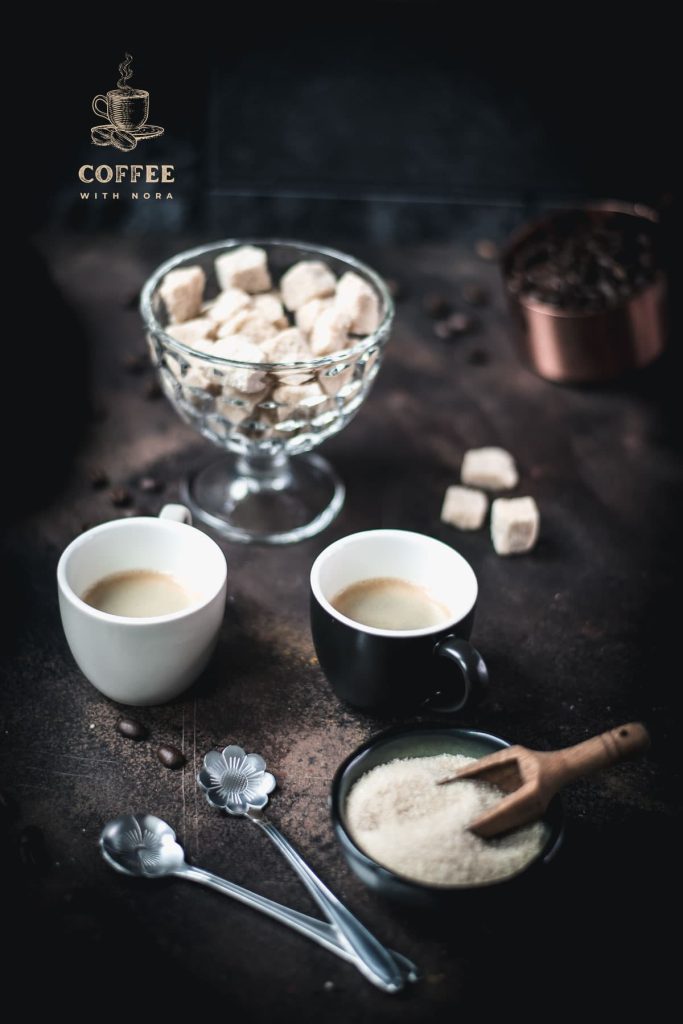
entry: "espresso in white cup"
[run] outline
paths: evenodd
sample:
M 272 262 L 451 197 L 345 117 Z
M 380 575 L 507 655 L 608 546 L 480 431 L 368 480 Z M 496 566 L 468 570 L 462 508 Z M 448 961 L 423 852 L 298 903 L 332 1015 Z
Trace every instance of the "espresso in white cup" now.
M 204 669 L 214 649 L 223 618 L 226 598 L 227 568 L 224 554 L 213 540 L 190 525 L 190 512 L 182 505 L 166 505 L 158 518 L 140 517 L 117 520 L 97 526 L 76 538 L 63 552 L 57 568 L 58 594 L 63 627 L 72 653 L 81 671 L 102 693 L 118 702 L 134 705 L 154 705 L 173 699 L 190 685 Z M 101 610 L 85 601 L 102 581 L 137 573 L 164 574 L 191 597 L 186 606 L 165 615 L 123 615 Z

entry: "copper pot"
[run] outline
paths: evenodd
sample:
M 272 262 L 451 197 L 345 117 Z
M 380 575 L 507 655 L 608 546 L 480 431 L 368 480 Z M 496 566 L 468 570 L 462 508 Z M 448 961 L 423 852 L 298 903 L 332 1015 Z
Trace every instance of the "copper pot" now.
M 581 383 L 604 381 L 651 362 L 664 350 L 666 336 L 666 280 L 662 271 L 640 291 L 616 305 L 598 312 L 569 311 L 510 293 L 508 277 L 515 254 L 535 233 L 545 229 L 559 216 L 566 216 L 568 210 L 562 210 L 526 225 L 510 239 L 503 253 L 503 271 L 509 303 L 518 328 L 518 345 L 523 361 L 539 375 L 554 382 Z M 656 211 L 640 205 L 610 202 L 586 205 L 583 209 L 597 213 L 623 213 L 648 221 L 648 228 L 659 220 Z

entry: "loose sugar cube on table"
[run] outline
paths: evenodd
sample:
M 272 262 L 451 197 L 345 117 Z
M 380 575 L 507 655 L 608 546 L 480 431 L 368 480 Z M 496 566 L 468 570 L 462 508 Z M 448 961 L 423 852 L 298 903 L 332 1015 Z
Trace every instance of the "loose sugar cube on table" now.
M 315 323 L 311 336 L 311 347 L 315 357 L 321 357 L 349 347 L 352 343 L 348 337 L 348 333 L 351 326 L 351 317 L 347 313 L 333 305 L 319 316 Z
M 164 302 L 171 323 L 180 323 L 196 317 L 200 312 L 205 284 L 205 274 L 200 266 L 192 266 L 169 271 L 165 276 L 159 288 L 159 293 Z
M 523 553 L 531 550 L 537 541 L 540 528 L 540 515 L 538 507 L 534 499 L 530 497 L 507 499 L 499 498 L 493 501 L 491 519 L 491 537 L 497 554 L 504 555 Z
M 312 299 L 332 295 L 336 287 L 336 278 L 327 265 L 321 261 L 310 260 L 297 262 L 283 276 L 280 282 L 280 289 L 283 301 L 287 309 L 295 311 Z
M 264 249 L 253 246 L 243 246 L 227 252 L 215 258 L 215 271 L 221 289 L 238 288 L 250 293 L 265 292 L 271 290 L 271 281 L 267 263 L 267 256 Z
M 483 488 L 487 490 L 508 490 L 514 488 L 518 482 L 518 474 L 514 460 L 510 453 L 500 447 L 484 447 L 467 451 L 464 456 L 461 471 L 461 480 L 463 484 Z
M 447 488 L 444 498 L 441 514 L 441 520 L 461 530 L 479 530 L 484 522 L 488 508 L 488 497 L 483 491 L 457 485 L 452 485 Z
M 354 272 L 349 271 L 342 275 L 338 282 L 334 306 L 351 316 L 350 332 L 355 334 L 366 335 L 373 333 L 380 324 L 379 300 L 375 291 L 364 279 Z
M 191 347 L 197 342 L 213 338 L 217 327 L 216 322 L 206 317 L 202 317 L 186 321 L 182 323 L 168 325 L 165 332 L 177 340 Z

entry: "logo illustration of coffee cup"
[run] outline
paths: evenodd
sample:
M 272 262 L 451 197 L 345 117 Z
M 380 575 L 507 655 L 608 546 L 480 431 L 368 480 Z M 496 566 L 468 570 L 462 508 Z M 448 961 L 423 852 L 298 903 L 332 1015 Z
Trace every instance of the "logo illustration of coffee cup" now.
M 147 90 L 133 88 L 128 83 L 132 75 L 132 56 L 126 53 L 124 61 L 119 65 L 119 79 L 115 88 L 108 91 L 105 95 L 97 94 L 92 101 L 92 111 L 105 120 L 105 124 L 91 127 L 91 141 L 95 146 L 110 146 L 126 152 L 133 150 L 140 141 L 161 136 L 165 130 L 158 126 L 148 124 L 149 110 L 149 94 Z

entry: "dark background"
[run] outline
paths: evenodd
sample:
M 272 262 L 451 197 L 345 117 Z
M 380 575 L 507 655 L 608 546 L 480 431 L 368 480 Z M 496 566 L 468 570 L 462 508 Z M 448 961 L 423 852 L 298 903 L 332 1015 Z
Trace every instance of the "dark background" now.
M 111 227 L 134 233 L 204 227 L 214 234 L 267 231 L 387 239 L 450 237 L 457 221 L 457 207 L 471 203 L 527 207 L 587 197 L 667 202 L 673 188 L 675 128 L 673 44 L 655 14 L 632 28 L 559 14 L 557 24 L 507 22 L 491 9 L 479 25 L 468 20 L 468 12 L 448 4 L 374 3 L 348 6 L 323 18 L 304 9 L 213 19 L 206 13 L 180 28 L 161 23 L 151 32 L 108 24 L 106 31 L 69 47 L 46 31 L 31 45 L 33 71 L 51 92 L 58 90 L 59 104 L 28 136 L 40 157 L 32 164 L 36 187 L 27 211 L 38 226 L 84 230 Z M 84 161 L 114 162 L 118 151 L 91 147 L 89 130 L 99 120 L 90 110 L 91 97 L 114 87 L 125 50 L 134 54 L 132 85 L 150 90 L 150 122 L 165 126 L 165 136 L 136 150 L 136 160 L 174 163 L 177 169 L 176 202 L 155 204 L 84 203 L 79 200 L 75 169 Z
M 100 12 L 96 22 L 42 24 L 22 37 L 25 72 L 41 93 L 40 113 L 25 111 L 21 169 L 12 183 L 22 220 L 18 283 L 22 309 L 32 309 L 39 281 L 43 319 L 56 346 L 40 340 L 41 372 L 35 375 L 35 345 L 16 345 L 5 355 L 7 436 L 15 437 L 29 382 L 37 438 L 8 446 L 4 470 L 15 497 L 3 515 L 19 523 L 55 500 L 97 410 L 85 384 L 89 340 L 81 323 L 53 286 L 40 253 L 44 238 L 118 236 L 143 253 L 166 234 L 168 254 L 179 248 L 178 239 L 269 233 L 356 246 L 393 247 L 398 265 L 402 245 L 505 236 L 506 232 L 540 209 L 585 198 L 617 198 L 654 204 L 668 226 L 675 208 L 674 147 L 679 119 L 673 103 L 676 62 L 666 22 L 650 7 L 631 28 L 599 23 L 598 16 L 549 10 L 528 26 L 486 8 L 478 25 L 450 4 L 377 3 L 344 7 L 322 18 L 302 9 L 287 12 L 257 11 L 251 16 L 197 9 L 184 11 L 180 20 L 160 9 L 153 27 L 142 27 L 139 12 Z M 647 880 L 618 867 L 605 909 L 596 900 L 586 924 L 593 963 L 586 983 L 570 954 L 572 937 L 565 937 L 550 992 L 530 967 L 530 989 L 549 999 L 626 1008 L 631 1000 L 656 1004 L 666 983 L 666 967 L 655 932 L 658 921 L 666 922 L 672 861 L 671 830 L 654 806 L 643 819 L 637 848 L 648 868 Z M 115 85 L 118 65 L 127 50 L 134 55 L 133 85 L 151 91 L 150 121 L 165 126 L 165 135 L 135 152 L 141 162 L 175 163 L 174 202 L 82 202 L 76 168 L 83 162 L 130 163 L 130 156 L 90 145 L 91 98 Z M 63 997 L 71 982 L 87 987 L 73 958 L 81 954 L 101 986 L 112 976 L 87 950 L 89 931 L 61 947 L 62 918 L 56 913 L 47 918 L 35 884 L 9 884 L 19 912 L 8 927 L 9 939 L 25 931 L 30 939 L 17 945 L 24 958 L 31 953 L 30 933 L 45 928 L 46 940 L 37 942 L 48 1002 L 52 983 Z M 674 574 L 646 609 L 651 631 L 641 662 L 657 681 L 660 723 L 675 713 L 670 691 L 677 622 Z M 674 344 L 663 369 L 640 385 L 649 407 L 662 403 L 662 436 L 667 446 L 678 436 L 680 357 Z M 620 892 L 633 906 L 633 947 L 620 980 L 611 922 Z M 612 828 L 594 853 L 604 872 L 633 832 Z M 475 977 L 486 1006 L 505 1002 L 481 964 Z M 562 932 L 561 902 L 559 920 L 553 907 L 532 909 L 540 931 Z M 577 892 L 594 865 L 579 857 L 571 881 Z M 24 608 L 19 599 L 7 620 L 10 648 Z M 165 957 L 153 952 L 149 976 L 164 979 Z M 670 729 L 659 758 L 672 766 L 675 752 Z M 2 562 L 10 574 L 22 571 L 9 544 Z M 662 845 L 663 876 L 653 877 L 658 842 Z M 138 936 L 130 938 L 134 954 L 149 955 Z M 574 921 L 577 950 L 588 941 Z M 630 915 L 621 907 L 618 927 L 626 929 Z M 114 955 L 105 935 L 97 949 Z M 2 864 L 13 874 L 13 853 Z M 658 579 L 666 557 L 659 548 Z M 32 628 L 40 637 L 39 609 Z M 533 1019 L 537 1008 L 521 1007 Z M 142 967 L 134 976 L 144 986 Z

